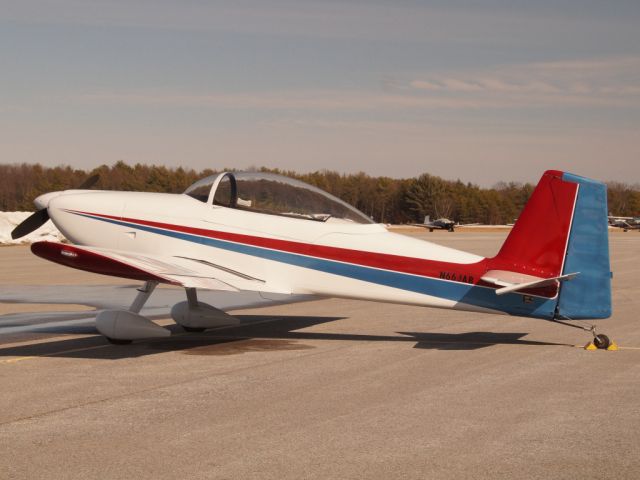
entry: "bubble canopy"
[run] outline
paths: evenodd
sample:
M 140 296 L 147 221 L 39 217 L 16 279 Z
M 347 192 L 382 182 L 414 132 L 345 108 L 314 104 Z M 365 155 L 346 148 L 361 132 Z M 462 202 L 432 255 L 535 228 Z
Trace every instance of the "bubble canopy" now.
M 275 174 L 259 172 L 225 172 L 204 178 L 190 186 L 184 193 L 204 203 L 219 207 L 223 207 L 264 214 L 284 216 L 292 218 L 323 222 L 332 221 L 342 221 L 351 223 L 368 224 L 374 223 L 370 218 L 347 203 L 318 188 L 291 178 Z

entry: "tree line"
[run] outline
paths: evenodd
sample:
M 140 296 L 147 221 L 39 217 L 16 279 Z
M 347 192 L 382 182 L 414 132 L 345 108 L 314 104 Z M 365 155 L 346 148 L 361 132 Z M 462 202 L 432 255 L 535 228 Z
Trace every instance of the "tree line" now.
M 447 180 L 425 173 L 415 178 L 398 179 L 387 177 L 374 177 L 364 173 L 346 174 L 325 170 L 307 173 L 264 168 L 252 169 L 266 172 L 277 173 L 292 177 L 316 186 L 351 204 L 378 222 L 398 224 L 407 223 L 421 223 L 426 215 L 432 218 L 446 217 L 461 223 L 506 224 L 516 219 L 533 190 L 534 184 L 501 181 L 491 188 L 482 188 L 474 184 Z M 111 166 L 104 165 L 91 170 L 75 169 L 69 166 L 46 167 L 38 164 L 18 164 L 0 165 L 0 211 L 33 211 L 33 199 L 42 193 L 73 188 L 81 184 L 85 178 L 96 173 L 101 176 L 94 189 L 180 193 L 197 180 L 218 171 L 208 169 L 199 171 L 189 168 L 136 164 L 132 166 L 120 161 Z M 640 186 L 611 181 L 608 185 L 609 211 L 618 216 L 640 216 Z

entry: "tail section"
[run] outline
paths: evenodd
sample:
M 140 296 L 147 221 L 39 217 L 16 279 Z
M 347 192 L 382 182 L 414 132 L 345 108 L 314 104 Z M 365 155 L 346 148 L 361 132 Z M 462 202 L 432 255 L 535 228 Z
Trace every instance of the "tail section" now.
M 611 299 L 606 187 L 603 183 L 558 171 L 545 172 L 497 256 L 490 261 L 491 270 L 485 278 L 507 276 L 516 272 L 522 275 L 522 287 L 531 286 L 538 288 L 537 292 L 523 290 L 520 294 L 539 293 L 547 297 L 556 297 L 555 316 L 576 319 L 608 318 L 611 314 Z M 518 291 L 518 285 L 503 290 Z

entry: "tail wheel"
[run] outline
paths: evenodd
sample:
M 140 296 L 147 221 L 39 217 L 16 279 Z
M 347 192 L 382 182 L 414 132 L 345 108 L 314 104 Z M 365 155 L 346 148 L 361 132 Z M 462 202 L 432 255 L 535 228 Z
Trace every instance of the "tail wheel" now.
M 599 334 L 594 337 L 593 344 L 599 349 L 606 349 L 610 346 L 611 342 L 609 338 L 605 335 L 603 334 Z

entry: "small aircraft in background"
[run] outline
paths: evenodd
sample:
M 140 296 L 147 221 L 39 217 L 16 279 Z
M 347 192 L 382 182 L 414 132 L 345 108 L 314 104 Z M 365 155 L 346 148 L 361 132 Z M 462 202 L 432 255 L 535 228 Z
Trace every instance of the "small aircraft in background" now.
M 197 332 L 214 327 L 237 324 L 238 320 L 213 306 L 198 301 L 197 289 L 319 295 L 529 317 L 565 323 L 569 320 L 608 318 L 611 314 L 611 277 L 608 245 L 606 187 L 603 183 L 551 169 L 544 174 L 496 257 L 484 257 L 391 232 L 350 205 L 313 186 L 283 176 L 251 172 L 239 173 L 225 172 L 202 179 L 180 194 L 89 190 L 97 179 L 92 176 L 77 190 L 51 192 L 34 199 L 38 210 L 12 231 L 13 239 L 26 235 L 50 219 L 72 244 L 44 241 L 31 244 L 32 252 L 45 259 L 80 270 L 138 280 L 144 283 L 129 309 L 100 311 L 96 319 L 97 330 L 113 343 L 129 343 L 133 340 L 169 336 L 170 332 L 139 313 L 159 282 L 185 288 L 186 300 L 173 306 L 170 316 L 187 331 Z M 609 348 L 610 339 L 590 328 L 596 348 Z
M 625 233 L 629 230 L 640 230 L 640 217 L 624 217 L 608 215 L 609 226 L 610 225 L 614 227 L 622 228 Z
M 455 222 L 447 218 L 442 217 L 437 219 L 431 222 L 429 214 L 424 218 L 424 222 L 421 224 L 413 224 L 413 226 L 417 226 L 427 228 L 431 232 L 437 229 L 442 230 L 446 230 L 450 232 L 455 232 L 455 227 L 476 226 L 481 224 L 477 223 L 463 224 Z
M 450 232 L 454 232 L 455 226 L 455 222 L 449 219 L 445 218 L 439 218 L 433 221 L 430 220 L 430 215 L 425 216 L 423 224 L 413 224 L 416 226 L 427 228 L 431 232 L 437 229 L 446 230 Z

